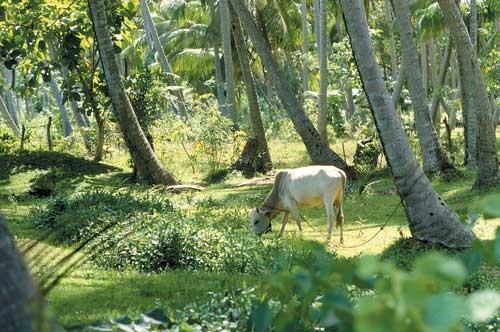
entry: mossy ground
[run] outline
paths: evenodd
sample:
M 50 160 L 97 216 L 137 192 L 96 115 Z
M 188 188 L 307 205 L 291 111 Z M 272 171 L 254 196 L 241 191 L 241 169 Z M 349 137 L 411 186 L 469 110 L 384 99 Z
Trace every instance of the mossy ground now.
M 250 287 L 258 283 L 263 276 L 192 271 L 166 271 L 160 274 L 148 275 L 133 271 L 120 272 L 103 270 L 87 263 L 72 271 L 49 295 L 47 299 L 51 309 L 64 325 L 70 325 L 115 317 L 125 314 L 137 314 L 160 303 L 176 307 L 195 301 L 202 301 L 210 296 L 207 292 L 242 287 Z M 362 187 L 357 182 L 350 185 L 344 208 L 345 220 L 345 246 L 355 246 L 369 239 L 388 219 L 391 214 L 396 210 L 385 228 L 375 238 L 365 245 L 353 248 L 339 246 L 337 229 L 329 249 L 334 250 L 341 256 L 351 257 L 364 253 L 379 254 L 400 238 L 410 236 L 403 211 L 389 175 L 385 173 L 371 179 Z M 0 209 L 5 216 L 11 232 L 15 235 L 20 246 L 40 237 L 40 231 L 25 221 L 30 207 L 46 204 L 46 199 L 25 195 L 33 178 L 45 171 L 38 169 L 28 169 L 5 177 L 0 180 Z M 232 173 L 224 182 L 209 186 L 204 192 L 188 192 L 176 195 L 165 193 L 177 204 L 189 209 L 201 200 L 211 198 L 225 207 L 229 206 L 249 212 L 253 206 L 260 204 L 262 199 L 270 189 L 270 185 L 235 187 L 234 185 L 246 180 Z M 484 197 L 492 193 L 500 193 L 500 187 L 484 191 L 474 191 L 470 190 L 475 174 L 464 172 L 464 176 L 448 181 L 441 178 L 433 178 L 433 185 L 450 206 L 458 212 L 463 221 L 475 211 L 476 204 Z M 139 191 L 141 187 L 129 184 L 125 173 L 115 171 L 110 173 L 96 174 L 76 174 L 70 182 L 58 186 L 58 191 L 69 193 L 86 188 L 107 187 L 133 187 Z M 273 142 L 270 147 L 276 169 L 300 166 L 309 163 L 303 146 L 299 143 Z M 326 231 L 325 213 L 323 209 L 306 209 L 301 212 L 308 222 L 304 227 L 303 238 L 324 242 Z M 50 268 L 51 258 L 59 257 L 71 249 L 67 247 L 57 246 L 46 240 L 38 250 L 46 250 L 42 258 L 34 259 L 33 254 L 27 256 L 27 261 L 35 268 L 34 273 Z M 493 238 L 495 229 L 500 225 L 500 218 L 487 220 L 480 219 L 474 226 L 475 234 L 482 239 Z M 186 182 L 197 182 L 203 176 L 190 174 L 190 170 L 182 166 L 182 156 L 176 164 L 170 164 L 178 178 Z M 297 226 L 293 223 L 288 223 L 285 238 L 297 238 Z M 344 146 L 348 161 L 354 150 L 354 142 L 345 142 Z M 127 163 L 118 157 L 113 163 L 122 168 Z M 395 249 L 401 255 L 406 255 L 404 247 Z M 274 232 L 265 236 L 272 237 L 276 236 L 276 226 Z M 333 146 L 338 151 L 342 151 L 342 146 Z M 493 287 L 500 288 L 497 282 Z

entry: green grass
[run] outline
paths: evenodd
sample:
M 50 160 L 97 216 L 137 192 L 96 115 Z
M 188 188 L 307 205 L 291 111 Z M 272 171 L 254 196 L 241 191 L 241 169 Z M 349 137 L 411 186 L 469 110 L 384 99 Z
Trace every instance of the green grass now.
M 135 315 L 159 304 L 178 307 L 191 302 L 207 300 L 210 291 L 221 291 L 228 288 L 249 287 L 259 283 L 260 277 L 237 274 L 227 274 L 189 271 L 166 271 L 160 274 L 148 275 L 132 271 L 119 272 L 103 270 L 88 263 L 72 271 L 49 295 L 47 299 L 51 309 L 65 326 L 120 316 L 126 314 Z M 387 227 L 371 241 L 365 245 L 353 248 L 340 247 L 338 243 L 338 231 L 334 231 L 334 239 L 328 246 L 329 250 L 335 250 L 339 255 L 350 257 L 363 253 L 379 254 L 397 240 L 410 235 L 402 207 L 398 207 L 399 198 L 393 189 L 392 180 L 386 175 L 373 178 L 364 193 L 354 192 L 347 195 L 344 208 L 345 220 L 344 241 L 346 246 L 355 246 L 371 238 L 387 220 L 392 212 L 396 210 Z M 44 171 L 31 170 L 26 172 L 12 175 L 7 179 L 0 180 L 0 210 L 4 213 L 11 232 L 15 235 L 20 246 L 40 237 L 40 231 L 26 222 L 26 216 L 31 206 L 44 204 L 47 200 L 31 198 L 23 194 L 30 185 L 30 180 Z M 202 192 L 189 192 L 173 195 L 158 190 L 158 194 L 169 195 L 177 206 L 187 209 L 194 207 L 199 201 L 210 197 L 225 207 L 230 207 L 247 213 L 255 206 L 259 205 L 272 186 L 268 185 L 233 187 L 246 180 L 242 177 L 231 175 L 224 183 L 212 185 Z M 438 178 L 433 181 L 434 187 L 464 221 L 473 212 L 479 200 L 491 193 L 500 193 L 500 188 L 483 191 L 474 191 L 470 189 L 474 180 L 474 174 L 466 174 L 450 182 Z M 130 186 L 124 173 L 110 173 L 99 175 L 81 175 L 73 179 L 75 185 L 60 189 L 69 194 L 76 190 L 101 187 L 106 188 L 130 187 L 141 191 L 141 186 Z M 270 146 L 276 168 L 287 168 L 307 164 L 307 156 L 301 143 L 273 142 Z M 304 225 L 303 238 L 324 242 L 326 234 L 326 217 L 323 209 L 303 209 L 302 213 L 309 223 Z M 42 273 L 51 267 L 50 259 L 69 252 L 70 248 L 45 242 L 41 246 L 46 252 L 43 258 L 33 259 L 33 254 L 27 256 L 27 260 L 32 267 L 35 275 Z M 496 227 L 500 226 L 500 218 L 485 221 L 480 219 L 473 229 L 481 240 L 493 238 Z M 285 238 L 297 237 L 297 226 L 291 221 L 286 230 Z M 354 147 L 352 141 L 344 144 L 347 154 L 352 155 Z M 271 239 L 275 237 L 280 220 L 276 219 L 273 233 L 265 235 Z M 183 173 L 183 181 L 189 178 L 189 170 Z M 338 145 L 335 151 L 343 151 Z M 182 163 L 181 156 L 177 163 Z M 181 166 L 175 164 L 174 169 Z

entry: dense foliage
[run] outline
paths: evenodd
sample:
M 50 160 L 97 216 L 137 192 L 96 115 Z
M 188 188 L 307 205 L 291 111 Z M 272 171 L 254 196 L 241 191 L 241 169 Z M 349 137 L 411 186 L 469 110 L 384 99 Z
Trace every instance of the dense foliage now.
M 88 253 L 97 264 L 104 267 L 121 270 L 131 268 L 146 272 L 157 272 L 167 269 L 192 269 L 196 270 L 250 273 L 254 274 L 284 266 L 290 267 L 299 259 L 309 258 L 310 250 L 302 245 L 300 241 L 278 240 L 264 240 L 248 234 L 246 215 L 231 208 L 225 208 L 212 200 L 197 202 L 197 209 L 189 213 L 173 206 L 169 200 L 156 195 L 154 191 L 141 193 L 123 192 L 111 192 L 107 190 L 97 190 L 79 193 L 69 198 L 59 196 L 50 200 L 47 207 L 34 209 L 30 215 L 31 223 L 40 228 L 54 230 L 52 238 L 55 242 L 76 243 L 92 240 Z

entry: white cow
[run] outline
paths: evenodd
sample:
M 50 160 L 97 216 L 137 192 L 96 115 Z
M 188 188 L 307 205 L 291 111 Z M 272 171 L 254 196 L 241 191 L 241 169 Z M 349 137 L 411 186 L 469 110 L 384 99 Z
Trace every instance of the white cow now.
M 297 223 L 299 232 L 302 231 L 301 223 L 302 219 L 297 208 L 304 207 L 316 207 L 325 206 L 328 219 L 328 233 L 327 240 L 329 241 L 332 233 L 334 213 L 333 208 L 334 203 L 337 211 L 336 222 L 336 226 L 340 228 L 340 241 L 343 242 L 343 223 L 344 219 L 343 210 L 343 204 L 344 192 L 346 184 L 346 174 L 341 170 L 333 166 L 309 166 L 307 167 L 298 168 L 278 172 L 275 179 L 272 190 L 269 194 L 261 207 L 253 209 L 250 218 L 251 226 L 255 234 L 259 235 L 271 230 L 271 220 L 275 218 L 279 213 L 284 212 L 281 228 L 279 235 L 282 236 L 290 212 Z

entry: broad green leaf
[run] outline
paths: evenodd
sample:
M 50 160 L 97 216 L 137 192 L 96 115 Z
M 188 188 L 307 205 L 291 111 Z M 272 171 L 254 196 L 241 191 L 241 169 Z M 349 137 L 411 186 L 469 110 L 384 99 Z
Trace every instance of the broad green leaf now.
M 441 294 L 437 295 L 431 296 L 426 300 L 425 307 L 425 320 L 432 331 L 449 331 L 452 326 L 458 323 L 461 317 L 465 314 L 467 307 L 462 297 L 454 294 Z

